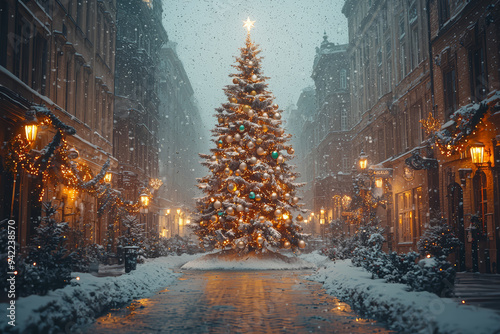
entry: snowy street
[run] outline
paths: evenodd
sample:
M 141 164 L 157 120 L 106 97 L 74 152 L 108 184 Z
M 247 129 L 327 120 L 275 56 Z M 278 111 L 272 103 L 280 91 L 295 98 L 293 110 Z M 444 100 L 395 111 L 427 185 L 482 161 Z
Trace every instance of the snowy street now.
M 389 331 L 375 322 L 362 319 L 346 304 L 327 294 L 321 284 L 306 280 L 304 276 L 312 274 L 312 270 L 308 271 L 186 271 L 177 281 L 151 297 L 135 301 L 125 308 L 118 309 L 98 319 L 95 325 L 82 331 L 88 333 L 216 333 L 326 333 L 385 333 Z

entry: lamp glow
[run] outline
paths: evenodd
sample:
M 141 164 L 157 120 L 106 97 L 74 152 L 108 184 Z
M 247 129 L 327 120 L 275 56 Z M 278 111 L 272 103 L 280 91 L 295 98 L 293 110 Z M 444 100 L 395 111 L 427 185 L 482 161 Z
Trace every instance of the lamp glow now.
M 478 164 L 484 163 L 484 150 L 485 146 L 482 142 L 477 142 L 471 146 L 470 149 L 471 159 L 473 163 Z
M 36 140 L 38 127 L 37 124 L 29 124 L 25 125 L 25 133 L 27 141 L 31 144 Z
M 104 181 L 107 183 L 111 183 L 112 178 L 112 174 L 111 172 L 107 172 L 104 177 Z
M 376 188 L 382 188 L 383 182 L 382 178 L 376 178 L 375 180 L 375 184 Z
M 140 195 L 140 200 L 142 204 L 143 207 L 147 207 L 149 204 L 150 199 L 148 195 L 144 193 Z
M 361 170 L 365 170 L 367 167 L 368 157 L 364 152 L 363 150 L 362 150 L 359 157 L 359 168 L 360 166 Z

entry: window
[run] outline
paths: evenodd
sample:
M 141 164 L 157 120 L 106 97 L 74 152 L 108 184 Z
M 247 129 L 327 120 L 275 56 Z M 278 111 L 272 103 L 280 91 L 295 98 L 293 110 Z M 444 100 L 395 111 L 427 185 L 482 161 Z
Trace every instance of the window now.
M 335 220 L 343 218 L 342 217 L 342 201 L 340 196 L 339 195 L 335 195 L 333 198 L 333 217 L 331 217 Z
M 477 215 L 478 215 L 483 227 L 483 231 L 486 231 L 486 226 L 487 222 L 486 218 L 487 212 L 487 200 L 488 202 L 487 193 L 487 183 L 486 176 L 484 172 L 480 170 L 478 170 L 473 178 L 474 202 L 475 206 L 474 208 Z
M 485 60 L 484 49 L 480 47 L 469 52 L 469 65 L 471 88 L 471 99 L 476 102 L 482 101 L 486 97 L 488 90 L 488 83 L 486 65 Z
M 404 151 L 409 148 L 409 130 L 408 113 L 406 110 L 402 113 L 401 118 L 402 122 L 401 131 L 401 151 Z
M 412 196 L 411 191 L 407 191 L 397 195 L 398 201 L 397 200 L 398 208 L 398 239 L 399 243 L 405 243 L 412 242 L 413 230 L 412 232 L 413 218 L 413 210 Z
M 346 89 L 347 87 L 347 71 L 344 69 L 343 68 L 340 72 L 340 88 L 342 89 Z
M 404 41 L 401 41 L 400 44 L 400 81 L 403 80 L 407 73 L 406 64 L 406 45 Z
M 445 111 L 446 119 L 448 119 L 453 112 L 457 109 L 457 102 L 456 79 L 456 73 L 454 68 L 453 68 L 444 73 L 443 81 L 444 80 L 443 86 L 444 88 Z
M 412 24 L 417 21 L 418 16 L 418 12 L 416 0 L 411 0 L 410 2 L 408 14 L 409 23 Z
M 449 20 L 450 16 L 450 0 L 438 0 L 438 7 L 439 23 L 440 27 Z
M 411 69 L 415 69 L 420 62 L 421 60 L 421 55 L 419 42 L 418 29 L 418 25 L 416 24 L 412 27 L 411 34 Z
M 1 0 L 0 5 L 0 66 L 6 66 L 7 57 L 8 33 L 8 24 L 9 20 L 7 3 Z
M 422 135 L 422 127 L 420 122 L 419 122 L 422 118 L 423 117 L 422 112 L 422 108 L 420 102 L 418 102 L 413 105 L 412 106 L 410 110 L 410 115 L 411 123 L 410 121 L 411 129 L 411 146 L 414 147 L 418 146 L 423 140 L 424 138 Z
M 341 131 L 346 131 L 347 129 L 347 113 L 346 109 L 342 109 L 341 114 Z
M 347 157 L 343 157 L 342 160 L 342 168 L 343 172 L 349 172 L 350 168 L 349 163 L 349 159 Z
M 403 13 L 400 14 L 399 24 L 399 28 L 400 34 L 399 38 L 401 39 L 404 38 L 405 34 L 405 21 Z
M 384 147 L 385 149 L 384 136 L 384 131 L 385 130 L 381 129 L 377 131 L 377 153 L 379 161 L 383 161 L 385 158 L 385 152 Z
M 82 23 L 83 7 L 83 1 L 85 0 L 78 0 L 77 3 L 76 16 L 76 20 L 77 24 L 80 28 L 82 27 Z
M 33 54 L 32 58 L 33 63 L 32 84 L 32 88 L 43 95 L 47 94 L 46 93 L 46 75 L 48 52 L 47 45 L 47 41 L 38 33 L 34 39 L 33 46 Z

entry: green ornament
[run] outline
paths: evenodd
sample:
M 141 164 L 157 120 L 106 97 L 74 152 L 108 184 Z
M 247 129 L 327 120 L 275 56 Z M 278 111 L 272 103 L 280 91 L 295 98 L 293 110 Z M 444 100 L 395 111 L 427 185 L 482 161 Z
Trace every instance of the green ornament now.
M 249 198 L 251 199 L 255 199 L 256 198 L 256 194 L 254 192 L 250 192 L 249 194 Z
M 279 153 L 277 151 L 273 151 L 271 155 L 273 159 L 277 159 L 279 157 Z
M 245 126 L 244 125 L 240 125 L 239 130 L 239 131 L 243 132 L 245 130 Z
M 218 214 L 220 216 L 224 215 L 224 212 L 223 211 L 219 211 Z

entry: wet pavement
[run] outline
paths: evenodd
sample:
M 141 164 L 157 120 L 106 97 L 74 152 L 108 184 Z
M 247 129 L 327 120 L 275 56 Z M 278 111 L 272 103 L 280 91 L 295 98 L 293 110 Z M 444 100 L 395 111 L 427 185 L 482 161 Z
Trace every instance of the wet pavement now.
M 136 300 L 126 307 L 111 312 L 99 318 L 92 326 L 85 329 L 87 333 L 265 333 L 388 333 L 389 331 L 374 321 L 361 318 L 346 304 L 327 294 L 320 283 L 309 281 L 304 278 L 312 271 L 187 271 L 177 283 L 161 291 L 150 298 Z

